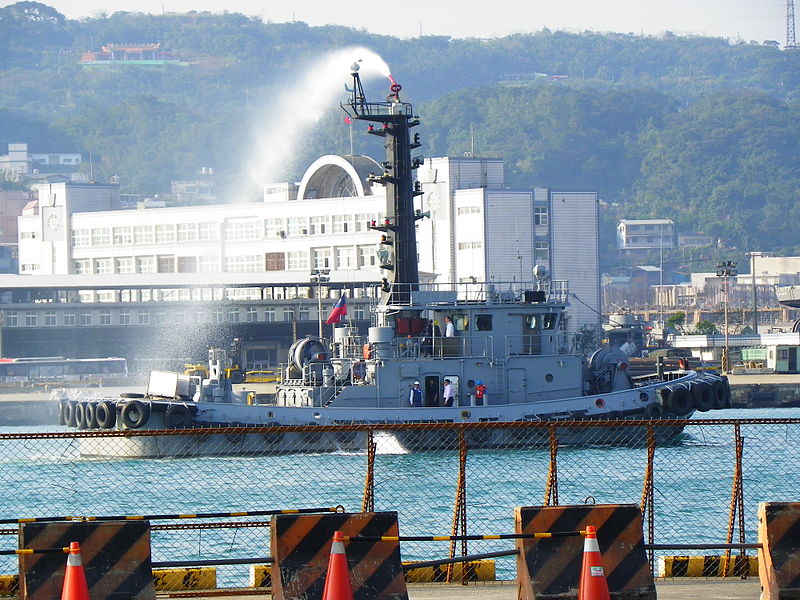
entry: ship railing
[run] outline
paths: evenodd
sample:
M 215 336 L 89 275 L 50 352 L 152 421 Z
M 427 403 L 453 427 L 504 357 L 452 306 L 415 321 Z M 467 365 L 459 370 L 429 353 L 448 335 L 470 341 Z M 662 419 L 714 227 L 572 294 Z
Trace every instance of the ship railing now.
M 510 335 L 505 338 L 507 356 L 557 355 L 574 354 L 578 352 L 578 334 L 554 331 L 549 333 L 518 335 Z
M 494 359 L 495 353 L 493 339 L 485 336 L 427 337 L 423 336 L 419 337 L 409 336 L 405 338 L 395 338 L 391 347 L 392 351 L 392 357 L 399 359 L 417 360 L 436 357 L 459 358 L 483 358 Z
M 462 304 L 485 303 L 503 304 L 532 303 L 567 303 L 569 296 L 569 286 L 567 281 L 557 280 L 546 280 L 542 281 L 474 282 L 402 284 L 392 284 L 392 305 L 431 306 L 447 304 Z

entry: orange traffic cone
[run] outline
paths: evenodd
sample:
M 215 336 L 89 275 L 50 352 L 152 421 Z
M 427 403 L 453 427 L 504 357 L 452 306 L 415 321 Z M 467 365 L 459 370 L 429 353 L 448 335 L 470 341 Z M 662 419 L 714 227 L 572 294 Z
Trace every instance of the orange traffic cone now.
M 334 534 L 327 574 L 325 582 L 322 600 L 353 600 L 353 596 L 343 541 L 343 536 L 341 531 L 336 531 Z
M 594 526 L 588 525 L 586 529 L 586 535 L 584 545 L 584 551 L 579 591 L 578 600 L 611 600 L 606 579 L 604 573 L 601 556 Z
M 68 556 L 62 593 L 61 600 L 89 600 L 88 587 L 82 562 L 80 551 L 80 546 L 78 542 L 70 542 L 70 552 Z

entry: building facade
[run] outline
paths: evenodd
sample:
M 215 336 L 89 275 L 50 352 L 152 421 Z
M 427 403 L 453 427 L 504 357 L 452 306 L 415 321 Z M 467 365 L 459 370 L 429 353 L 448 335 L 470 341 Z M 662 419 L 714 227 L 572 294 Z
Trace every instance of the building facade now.
M 637 220 L 623 219 L 618 222 L 617 229 L 617 248 L 621 251 L 641 251 L 667 249 L 674 248 L 676 243 L 674 221 L 667 219 L 657 219 Z

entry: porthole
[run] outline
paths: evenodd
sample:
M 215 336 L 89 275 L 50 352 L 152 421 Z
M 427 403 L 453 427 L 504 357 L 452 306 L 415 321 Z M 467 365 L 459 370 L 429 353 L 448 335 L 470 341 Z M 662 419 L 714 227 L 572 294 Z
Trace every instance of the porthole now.
M 552 374 L 549 373 L 545 375 L 545 381 L 549 383 L 553 381 L 554 378 Z

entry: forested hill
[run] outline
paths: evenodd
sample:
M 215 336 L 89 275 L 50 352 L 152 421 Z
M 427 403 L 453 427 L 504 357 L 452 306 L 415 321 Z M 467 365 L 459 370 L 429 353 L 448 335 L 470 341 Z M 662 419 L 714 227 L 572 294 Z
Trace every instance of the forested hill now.
M 800 229 L 796 227 L 800 186 L 800 51 L 783 51 L 775 40 L 735 43 L 713 38 L 548 31 L 490 39 L 453 39 L 437 36 L 400 39 L 337 26 L 311 27 L 301 22 L 273 24 L 237 14 L 191 13 L 158 15 L 118 13 L 73 22 L 43 3 L 21 2 L 0 9 L 0 154 L 8 142 L 27 141 L 34 152 L 76 151 L 93 157 L 97 179 L 118 175 L 125 192 L 150 194 L 168 192 L 170 179 L 192 179 L 202 166 L 213 166 L 222 183 L 240 176 L 255 113 L 304 74 L 309 64 L 332 49 L 359 44 L 382 55 L 404 87 L 404 98 L 413 102 L 421 117 L 425 155 L 460 154 L 473 149 L 478 155 L 505 157 L 510 184 L 598 190 L 608 206 L 607 219 L 653 216 L 674 218 L 684 229 L 705 231 L 734 246 L 800 254 Z M 109 43 L 157 42 L 190 66 L 88 68 L 78 65 L 81 52 Z M 305 136 L 295 169 L 286 176 L 299 177 L 310 160 L 323 153 L 348 151 L 348 136 L 335 107 L 316 129 L 302 124 Z

